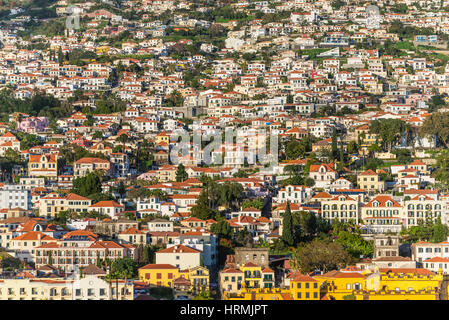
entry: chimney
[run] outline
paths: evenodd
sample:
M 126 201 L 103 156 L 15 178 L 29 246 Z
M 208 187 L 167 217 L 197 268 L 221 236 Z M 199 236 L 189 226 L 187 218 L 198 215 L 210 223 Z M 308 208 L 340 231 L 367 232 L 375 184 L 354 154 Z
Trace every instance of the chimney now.
M 38 240 L 41 240 L 41 233 L 38 233 Z

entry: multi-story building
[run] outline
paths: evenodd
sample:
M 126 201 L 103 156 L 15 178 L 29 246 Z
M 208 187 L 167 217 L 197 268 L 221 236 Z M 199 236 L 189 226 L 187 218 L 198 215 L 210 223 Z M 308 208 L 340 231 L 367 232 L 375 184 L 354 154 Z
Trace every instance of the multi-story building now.
M 106 174 L 109 174 L 111 169 L 111 165 L 110 161 L 99 158 L 86 157 L 78 160 L 74 162 L 74 176 L 75 178 L 84 176 L 88 173 L 90 172 L 94 172 L 96 170 L 102 170 L 106 172 Z
M 357 198 L 353 198 L 347 195 L 340 194 L 328 200 L 321 202 L 321 214 L 323 218 L 331 223 L 335 221 L 346 222 L 352 221 L 358 224 L 359 220 L 359 203 Z
M 235 265 L 238 267 L 242 266 L 250 262 L 254 264 L 258 265 L 264 268 L 268 267 L 269 261 L 269 249 L 265 248 L 256 248 L 240 247 L 236 247 L 235 250 Z
M 117 177 L 127 177 L 129 173 L 129 159 L 127 154 L 123 153 L 111 153 L 110 156 L 110 160 L 112 168 L 113 166 L 113 171 Z
M 399 236 L 395 235 L 374 235 L 374 248 L 373 259 L 376 259 L 386 257 L 399 257 Z
M 122 280 L 114 281 L 113 285 L 109 282 L 92 275 L 88 275 L 80 279 L 44 278 L 0 279 L 0 299 L 3 300 L 134 300 L 134 286 L 133 281 L 128 281 Z
M 30 155 L 28 162 L 28 175 L 31 177 L 44 177 L 51 181 L 57 181 L 58 173 L 58 168 L 57 155 L 53 154 L 43 154 L 39 155 Z
M 274 288 L 274 271 L 267 267 L 263 268 L 253 263 L 250 262 L 238 268 L 226 268 L 219 273 L 219 283 L 220 291 L 222 295 L 226 292 L 229 294 L 232 293 L 239 293 L 242 288 L 251 289 L 263 289 L 265 288 L 270 289 Z
M 75 231 L 67 234 L 60 240 L 42 245 L 35 248 L 35 262 L 37 268 L 47 264 L 50 264 L 67 273 L 71 273 L 76 272 L 79 268 L 88 266 L 90 264 L 95 264 L 99 261 L 107 259 L 112 260 L 128 257 L 136 259 L 136 249 L 131 245 L 125 244 L 121 244 L 111 241 L 100 241 L 95 238 L 92 233 L 81 231 Z
M 25 188 L 24 186 L 20 185 L 14 185 L 3 185 L 0 189 L 0 209 L 7 208 L 21 208 L 27 210 L 31 209 L 32 205 L 31 200 L 31 195 L 30 191 Z
M 19 183 L 20 185 L 25 187 L 25 189 L 29 190 L 31 189 L 44 187 L 45 185 L 45 178 L 41 177 L 20 177 Z
M 180 244 L 169 247 L 156 252 L 156 264 L 169 264 L 173 265 L 178 268 L 182 269 L 186 269 L 198 266 L 202 265 L 201 264 L 202 251 Z
M 333 165 L 334 164 L 320 164 L 318 165 L 311 165 L 310 168 L 309 177 L 313 179 L 315 182 L 315 187 L 320 188 L 328 188 L 332 182 L 338 178 L 338 173 L 335 169 Z
M 205 231 L 191 231 L 182 234 L 176 239 L 173 244 L 168 244 L 167 247 L 170 247 L 178 245 L 182 245 L 201 251 L 202 257 L 203 265 L 209 268 L 213 268 L 217 264 L 218 256 L 218 238 L 213 234 L 209 232 Z
M 404 207 L 406 211 L 406 217 L 407 215 L 406 224 L 408 227 L 413 226 L 417 226 L 419 222 L 429 221 L 430 220 L 434 222 L 441 218 L 441 221 L 446 221 L 446 202 L 442 200 L 436 200 L 425 195 L 420 195 L 414 197 L 409 200 L 404 201 Z
M 385 189 L 385 182 L 381 180 L 380 175 L 369 169 L 364 172 L 359 174 L 357 177 L 357 182 L 360 188 L 364 190 L 369 193 L 379 193 L 384 191 Z
M 107 200 L 109 201 L 100 201 L 94 204 L 89 206 L 88 209 L 89 212 L 93 211 L 98 212 L 98 213 L 107 215 L 114 219 L 118 219 L 120 215 L 124 210 L 124 206 L 112 200 Z
M 365 231 L 369 233 L 373 233 L 400 232 L 403 224 L 405 224 L 405 217 L 403 207 L 389 195 L 380 195 L 375 197 L 361 208 L 361 218 L 363 222 Z
M 210 278 L 209 271 L 206 267 L 199 266 L 182 270 L 170 264 L 148 264 L 138 269 L 139 280 L 152 286 L 159 287 L 168 287 L 172 288 L 179 287 L 179 283 L 186 280 L 188 281 L 188 288 L 186 288 L 194 291 L 209 290 L 209 284 Z
M 65 196 L 62 196 L 56 193 L 51 193 L 44 197 L 39 200 L 39 212 L 40 216 L 45 217 L 55 217 L 62 211 L 77 212 L 75 213 L 87 212 L 89 207 L 91 206 L 92 200 L 88 198 L 77 195 L 78 194 L 71 193 Z
M 50 243 L 54 243 L 58 240 L 41 232 L 37 231 L 31 231 L 11 239 L 10 242 L 9 249 L 13 251 L 15 257 L 24 261 L 25 262 L 35 262 L 36 247 Z
M 312 194 L 312 188 L 311 188 L 304 186 L 292 185 L 288 185 L 279 190 L 278 195 L 277 197 L 273 198 L 273 201 L 277 203 L 283 203 L 288 201 L 292 203 L 299 203 L 297 204 L 303 203 L 305 199 L 310 198 Z
M 423 266 L 423 262 L 429 259 L 436 258 L 434 257 L 449 259 L 449 237 L 447 240 L 439 243 L 433 243 L 422 241 L 417 242 L 412 244 L 411 247 L 412 259 L 417 261 L 418 265 Z
M 304 275 L 297 273 L 294 278 L 290 279 L 290 292 L 294 300 L 320 300 L 321 296 L 320 292 L 321 288 L 321 282 L 308 275 Z

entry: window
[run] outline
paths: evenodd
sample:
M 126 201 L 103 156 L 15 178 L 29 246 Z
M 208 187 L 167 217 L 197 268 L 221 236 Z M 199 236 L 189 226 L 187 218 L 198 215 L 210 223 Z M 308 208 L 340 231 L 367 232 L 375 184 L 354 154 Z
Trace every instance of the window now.
M 297 298 L 300 299 L 301 299 L 301 294 L 299 291 L 297 294 Z

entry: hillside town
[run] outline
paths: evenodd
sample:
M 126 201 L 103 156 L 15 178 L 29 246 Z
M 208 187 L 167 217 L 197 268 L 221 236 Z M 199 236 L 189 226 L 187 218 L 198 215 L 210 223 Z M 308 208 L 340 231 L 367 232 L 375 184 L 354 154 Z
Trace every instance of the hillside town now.
M 315 0 L 87 0 L 0 0 L 0 300 L 449 300 L 449 0 Z

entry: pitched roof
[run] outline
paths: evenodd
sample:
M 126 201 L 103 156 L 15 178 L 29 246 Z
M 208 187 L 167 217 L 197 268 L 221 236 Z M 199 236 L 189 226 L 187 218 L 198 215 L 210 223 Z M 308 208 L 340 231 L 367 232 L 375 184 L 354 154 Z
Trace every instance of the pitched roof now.
M 56 239 L 41 232 L 37 231 L 30 231 L 11 240 L 19 240 L 23 241 L 32 240 L 54 241 L 56 241 Z
M 123 207 L 125 206 L 121 205 L 115 201 L 111 200 L 107 200 L 109 201 L 100 201 L 95 204 L 91 205 L 90 208 L 105 207 Z
M 201 251 L 195 249 L 182 245 L 177 245 L 155 252 L 158 253 L 200 253 Z
M 152 269 L 178 269 L 178 268 L 170 264 L 148 264 L 140 268 L 139 269 L 139 270 Z
M 89 264 L 88 266 L 83 269 L 83 274 L 90 275 L 106 275 L 106 272 L 102 269 L 93 264 Z

